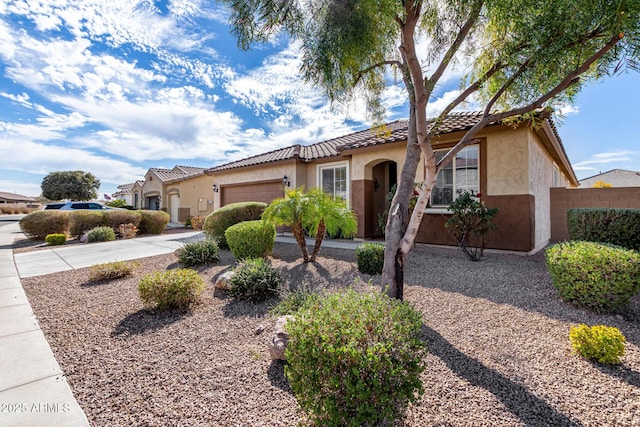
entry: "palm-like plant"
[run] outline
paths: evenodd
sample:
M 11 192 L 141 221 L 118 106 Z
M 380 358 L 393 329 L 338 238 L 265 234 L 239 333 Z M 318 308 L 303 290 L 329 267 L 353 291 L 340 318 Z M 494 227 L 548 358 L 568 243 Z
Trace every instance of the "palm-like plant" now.
M 272 222 L 276 225 L 291 226 L 293 234 L 302 252 L 304 262 L 314 262 L 318 254 L 324 237 L 327 232 L 331 235 L 335 235 L 340 232 L 344 236 L 351 236 L 357 231 L 357 224 L 355 214 L 347 208 L 346 204 L 342 199 L 334 198 L 318 189 L 303 193 L 301 189 L 287 191 L 285 198 L 279 198 L 272 201 L 263 214 L 263 219 Z M 311 257 L 308 254 L 305 238 L 305 229 L 315 236 L 316 240 Z

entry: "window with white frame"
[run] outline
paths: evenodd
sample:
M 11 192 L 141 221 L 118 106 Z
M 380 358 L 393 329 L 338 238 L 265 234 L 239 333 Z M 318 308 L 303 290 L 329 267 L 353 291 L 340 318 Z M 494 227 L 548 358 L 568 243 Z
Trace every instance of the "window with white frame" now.
M 349 200 L 348 187 L 349 189 L 348 164 L 344 162 L 320 166 L 318 166 L 318 185 L 324 192 L 333 196 L 334 197 L 339 197 L 347 201 Z
M 464 147 L 447 166 L 441 169 L 437 176 L 436 181 L 431 196 L 431 207 L 440 207 L 449 206 L 462 192 L 467 191 L 475 194 L 479 193 L 480 174 L 479 173 L 479 147 L 476 145 Z M 435 152 L 437 162 L 443 158 L 449 150 L 439 150 Z

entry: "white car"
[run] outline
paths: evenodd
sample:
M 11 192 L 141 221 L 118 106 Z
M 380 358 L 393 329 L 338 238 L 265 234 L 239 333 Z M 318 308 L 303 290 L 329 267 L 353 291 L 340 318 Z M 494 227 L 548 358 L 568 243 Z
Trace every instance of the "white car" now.
M 79 202 L 58 202 L 50 203 L 44 206 L 43 210 L 113 210 L 119 208 L 114 208 L 106 206 L 96 202 L 77 201 Z

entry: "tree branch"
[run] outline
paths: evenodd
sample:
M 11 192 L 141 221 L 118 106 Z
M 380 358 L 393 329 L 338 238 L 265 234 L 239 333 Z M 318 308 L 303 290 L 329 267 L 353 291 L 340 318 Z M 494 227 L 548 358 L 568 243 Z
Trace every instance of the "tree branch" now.
M 447 68 L 462 44 L 477 21 L 484 3 L 484 0 L 480 0 L 472 9 L 470 14 L 467 20 L 456 36 L 456 38 L 447 51 L 433 74 L 427 79 L 425 79 L 425 85 L 427 88 L 427 96 L 430 97 L 433 89 Z
M 363 76 L 373 70 L 373 69 L 386 66 L 386 65 L 395 66 L 402 70 L 403 65 L 400 61 L 394 60 L 386 60 L 388 61 L 383 61 L 372 65 L 363 70 L 358 73 L 354 82 L 353 86 L 356 86 L 359 81 L 363 78 Z

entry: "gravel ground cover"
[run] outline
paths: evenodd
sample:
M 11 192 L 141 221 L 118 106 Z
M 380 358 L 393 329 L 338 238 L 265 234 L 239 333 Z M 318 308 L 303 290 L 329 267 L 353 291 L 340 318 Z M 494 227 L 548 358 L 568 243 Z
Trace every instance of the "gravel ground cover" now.
M 479 263 L 470 262 L 458 250 L 417 246 L 411 254 L 406 273 L 405 299 L 424 314 L 429 353 L 423 380 L 425 392 L 421 400 L 410 408 L 404 426 L 640 426 L 640 304 L 637 298 L 623 315 L 599 315 L 569 306 L 557 298 L 540 253 L 531 257 L 490 253 Z M 216 277 L 235 263 L 229 251 L 222 251 L 220 263 L 198 270 L 209 284 L 202 303 L 187 312 L 155 312 L 144 309 L 137 294 L 138 279 L 145 273 L 179 266 L 173 254 L 141 259 L 141 268 L 130 278 L 90 285 L 87 269 L 23 279 L 23 285 L 42 328 L 76 396 L 93 426 L 295 426 L 303 420 L 284 376 L 282 363 L 270 361 L 267 348 L 276 318 L 267 311 L 278 299 L 259 304 L 236 302 L 212 287 Z M 317 264 L 302 264 L 296 245 L 276 243 L 271 261 L 290 285 L 314 288 L 362 286 L 372 277 L 357 273 L 354 251 L 323 248 Z M 618 327 L 627 338 L 626 353 L 620 366 L 604 367 L 572 355 L 567 331 L 574 323 L 601 324 Z M 255 334 L 261 324 L 265 332 Z

